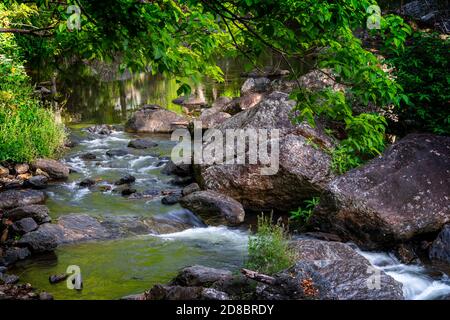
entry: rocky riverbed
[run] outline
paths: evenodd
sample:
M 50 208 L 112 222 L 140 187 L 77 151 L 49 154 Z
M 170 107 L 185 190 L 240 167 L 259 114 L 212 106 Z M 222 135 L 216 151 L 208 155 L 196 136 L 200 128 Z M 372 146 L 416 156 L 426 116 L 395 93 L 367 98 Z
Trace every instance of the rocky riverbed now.
M 60 162 L 43 158 L 31 164 L 7 165 L 0 167 L 1 181 L 0 201 L 1 219 L 0 291 L 6 297 L 47 299 L 50 295 L 33 291 L 28 282 L 60 299 L 192 299 L 441 299 L 450 296 L 450 285 L 447 274 L 450 261 L 449 221 L 450 217 L 450 139 L 427 134 L 409 135 L 388 148 L 384 154 L 361 167 L 339 176 L 332 172 L 328 150 L 337 143 L 325 134 L 322 125 L 313 128 L 304 123 L 293 125 L 290 119 L 294 103 L 287 98 L 292 82 L 268 79 L 263 73 L 244 82 L 239 99 L 221 98 L 210 108 L 202 110 L 203 129 L 280 129 L 280 169 L 275 175 L 263 176 L 259 174 L 262 165 L 176 165 L 168 159 L 174 143 L 167 134 L 179 127 L 187 127 L 190 120 L 155 105 L 147 105 L 133 115 L 124 127 L 102 125 L 73 129 L 66 154 Z M 295 266 L 270 276 L 240 271 L 246 258 L 249 223 L 260 210 L 285 214 L 313 196 L 320 196 L 320 202 L 307 226 L 291 241 L 297 255 Z M 85 286 L 80 292 L 67 289 L 64 283 L 49 284 L 48 276 L 64 273 L 69 265 L 80 266 Z M 336 88 L 319 74 L 313 73 L 299 79 L 304 85 Z M 369 284 L 375 272 L 379 277 L 379 287 L 372 289 Z

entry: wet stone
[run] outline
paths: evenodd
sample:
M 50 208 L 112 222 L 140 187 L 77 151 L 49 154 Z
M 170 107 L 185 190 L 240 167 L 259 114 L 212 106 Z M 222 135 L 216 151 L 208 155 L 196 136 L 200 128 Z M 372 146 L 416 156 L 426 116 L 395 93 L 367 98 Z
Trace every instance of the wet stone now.
M 83 160 L 91 161 L 92 160 L 96 160 L 97 158 L 95 154 L 91 153 L 86 153 L 82 155 L 79 157 Z
M 38 227 L 37 223 L 31 217 L 27 217 L 17 221 L 13 224 L 13 227 L 14 231 L 20 234 L 23 234 L 36 230 Z
M 130 184 L 134 183 L 136 180 L 137 179 L 133 176 L 131 175 L 127 175 L 123 177 L 114 183 L 119 186 L 119 185 Z
M 95 185 L 96 181 L 92 179 L 88 178 L 83 180 L 79 183 L 80 188 L 81 187 L 89 187 Z
M 105 153 L 110 157 L 117 157 L 124 156 L 130 153 L 126 150 L 122 149 L 112 149 L 114 150 L 109 150 Z

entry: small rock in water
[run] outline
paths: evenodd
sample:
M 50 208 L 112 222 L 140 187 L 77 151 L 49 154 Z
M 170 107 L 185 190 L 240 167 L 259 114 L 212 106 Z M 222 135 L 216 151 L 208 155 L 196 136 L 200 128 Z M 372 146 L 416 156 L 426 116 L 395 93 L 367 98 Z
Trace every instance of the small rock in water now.
M 87 131 L 94 134 L 103 135 L 109 135 L 114 131 L 114 127 L 113 126 L 104 124 L 105 125 L 97 125 L 87 128 Z
M 4 252 L 2 257 L 0 257 L 0 265 L 8 266 L 13 264 L 20 260 L 24 260 L 25 259 L 31 255 L 31 252 L 26 248 L 11 247 L 7 249 L 6 248 L 6 252 Z M 6 272 L 6 268 L 2 271 L 0 266 L 0 273 L 2 273 Z
M 245 212 L 241 203 L 228 196 L 212 191 L 197 191 L 181 198 L 180 203 L 183 207 L 197 214 L 209 224 L 214 224 L 219 225 L 225 222 L 229 225 L 237 225 L 243 222 L 245 217 Z
M 115 149 L 113 150 L 109 150 L 105 153 L 110 157 L 117 157 L 124 156 L 128 154 L 128 151 L 123 149 Z
M 100 192 L 107 192 L 111 190 L 113 188 L 109 185 L 101 185 L 97 187 Z
M 165 161 L 160 161 L 156 163 L 156 167 L 160 167 L 164 166 L 167 162 Z
M 91 153 L 86 153 L 82 155 L 79 157 L 83 160 L 88 160 L 88 161 L 92 160 L 96 160 L 96 158 L 97 158 L 95 154 Z
M 122 196 L 128 196 L 133 194 L 137 192 L 137 190 L 132 188 L 125 188 L 127 189 L 123 189 L 121 192 Z
M 48 179 L 49 178 L 43 175 L 37 175 L 32 177 L 31 177 L 27 180 L 24 182 L 24 186 L 29 187 L 35 189 L 44 189 L 47 187 Z
M 95 185 L 95 180 L 88 178 L 83 180 L 79 183 L 80 188 L 81 187 L 89 187 Z
M 173 205 L 179 202 L 181 198 L 182 197 L 180 193 L 173 193 L 175 194 L 168 195 L 161 199 L 162 204 L 167 205 Z
M 52 275 L 49 277 L 49 281 L 51 284 L 55 284 L 60 282 L 66 280 L 69 275 L 67 273 L 63 273 L 65 274 Z
M 142 139 L 137 139 L 129 142 L 128 147 L 138 149 L 143 149 L 152 148 L 157 146 L 159 145 L 155 142 L 150 140 Z
M 3 217 L 8 219 L 14 222 L 20 220 L 24 218 L 30 217 L 34 219 L 36 223 L 40 224 L 48 222 L 51 222 L 51 218 L 49 216 L 49 209 L 44 205 L 28 205 L 9 210 L 5 212 Z
M 114 185 L 119 185 L 130 184 L 134 183 L 136 180 L 137 179 L 133 176 L 131 175 L 127 175 L 123 177 L 114 183 L 116 184 Z
M 172 161 L 168 161 L 164 168 L 160 171 L 164 174 L 169 175 L 174 175 L 182 177 L 191 176 L 192 174 L 192 166 L 189 164 L 182 164 L 178 165 L 176 164 Z
M 159 190 L 151 189 L 152 190 L 148 190 L 141 192 L 137 192 L 133 194 L 128 198 L 130 199 L 137 199 L 150 198 L 154 198 L 160 195 L 160 191 Z

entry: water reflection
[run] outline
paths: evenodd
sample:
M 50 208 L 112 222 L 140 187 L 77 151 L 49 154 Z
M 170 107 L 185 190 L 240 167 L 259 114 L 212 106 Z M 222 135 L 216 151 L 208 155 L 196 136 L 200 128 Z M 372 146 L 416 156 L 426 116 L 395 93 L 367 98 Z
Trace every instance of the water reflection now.
M 78 64 L 60 74 L 58 81 L 58 89 L 67 99 L 64 115 L 66 122 L 101 123 L 119 123 L 124 121 L 130 113 L 143 104 L 157 104 L 178 113 L 182 112 L 183 107 L 171 102 L 178 97 L 177 92 L 179 85 L 174 78 L 163 77 L 162 75 L 152 75 L 151 73 L 129 74 L 111 77 L 109 74 L 106 78 L 102 70 L 95 70 L 95 66 L 92 68 L 82 64 Z M 239 96 L 240 87 L 245 79 L 241 78 L 242 64 L 238 61 L 227 60 L 220 63 L 224 76 L 225 81 L 221 83 L 207 79 L 199 85 L 195 86 L 191 83 L 195 91 L 210 104 L 218 97 L 224 95 L 232 97 Z

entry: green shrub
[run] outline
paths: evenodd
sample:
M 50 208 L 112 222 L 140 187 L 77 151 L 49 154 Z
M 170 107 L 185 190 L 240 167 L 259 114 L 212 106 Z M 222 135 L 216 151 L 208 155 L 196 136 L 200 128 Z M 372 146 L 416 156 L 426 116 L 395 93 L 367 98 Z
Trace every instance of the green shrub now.
M 449 105 L 450 97 L 450 38 L 443 39 L 437 34 L 430 34 L 423 32 L 415 32 L 407 42 L 405 50 L 399 51 L 385 50 L 385 54 L 389 55 L 388 61 L 393 65 L 397 82 L 402 86 L 408 99 L 400 104 L 397 110 L 401 122 L 407 122 L 409 127 L 407 131 L 414 131 L 418 130 L 448 135 L 450 134 L 450 109 Z
M 314 198 L 307 200 L 304 201 L 304 207 L 299 207 L 298 210 L 290 212 L 291 216 L 290 217 L 291 220 L 300 222 L 301 223 L 307 223 L 313 212 L 314 208 L 318 205 L 320 197 L 314 197 Z
M 249 257 L 246 263 L 247 268 L 266 274 L 273 274 L 289 267 L 293 264 L 294 256 L 293 252 L 289 247 L 289 238 L 287 232 L 281 223 L 272 224 L 272 216 L 266 218 L 263 214 L 258 217 L 257 230 L 255 235 L 249 237 L 248 252 Z
M 38 157 L 50 157 L 54 156 L 60 146 L 63 144 L 65 136 L 63 126 L 57 123 L 53 111 L 43 107 L 38 98 L 33 95 L 33 89 L 22 65 L 15 59 L 10 59 L 4 55 L 0 55 L 0 161 L 9 161 L 18 162 L 31 161 Z

